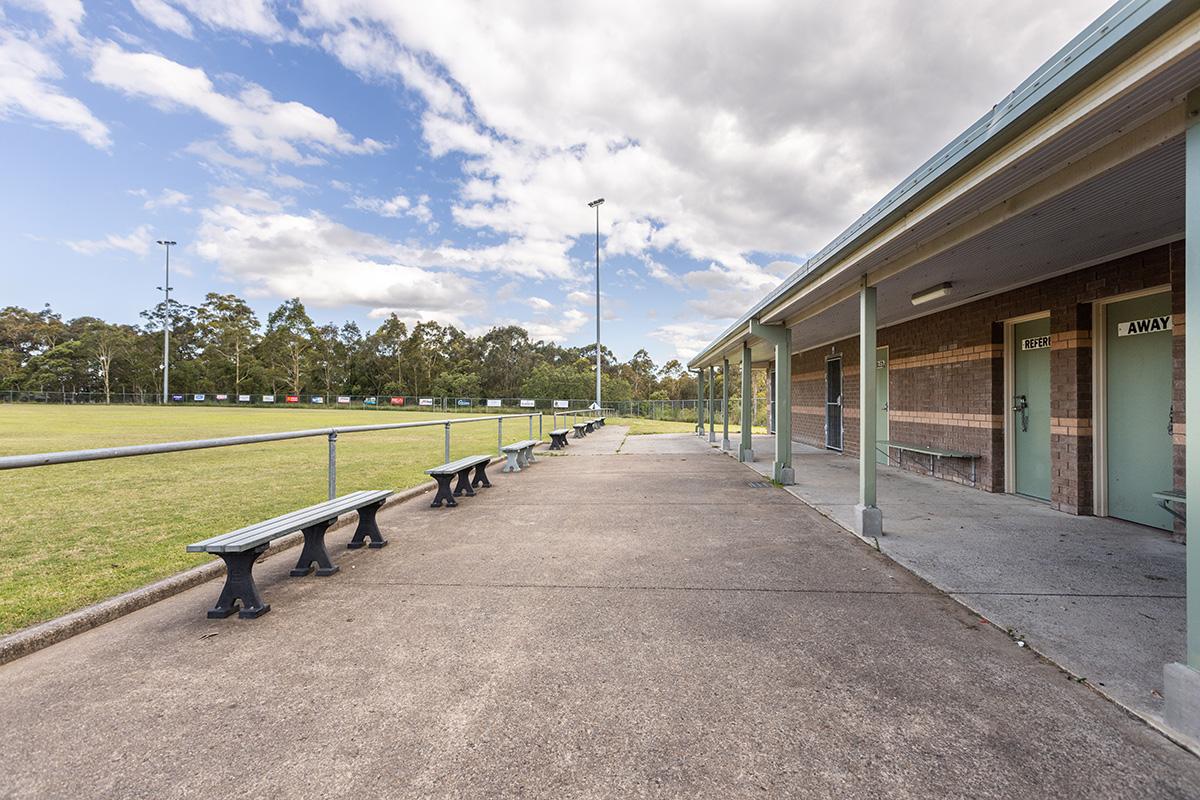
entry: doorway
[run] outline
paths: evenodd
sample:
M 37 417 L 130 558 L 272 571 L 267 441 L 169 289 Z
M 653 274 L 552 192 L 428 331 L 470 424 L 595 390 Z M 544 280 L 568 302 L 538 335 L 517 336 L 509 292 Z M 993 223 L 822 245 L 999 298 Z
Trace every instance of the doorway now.
M 1010 491 L 1031 498 L 1049 501 L 1051 492 L 1050 447 L 1050 320 L 1048 314 L 1038 318 L 1014 323 L 1012 327 L 1011 352 L 1011 391 L 1008 426 L 1012 458 L 1012 481 L 1009 485 Z
M 828 450 L 843 451 L 842 356 L 835 356 L 826 360 L 826 408 L 825 443 Z
M 889 386 L 888 382 L 889 360 L 889 351 L 887 346 L 876 348 L 876 441 L 875 450 L 877 463 L 886 465 L 888 461 L 888 453 L 886 448 L 880 448 L 878 442 L 889 440 Z
M 1173 419 L 1172 355 L 1173 343 L 1170 291 L 1161 292 L 1109 302 L 1102 305 L 1103 333 L 1103 381 L 1102 416 L 1103 445 L 1098 449 L 1102 454 L 1105 485 L 1098 513 L 1166 530 L 1173 528 L 1172 517 L 1157 504 L 1151 494 L 1173 487 Z

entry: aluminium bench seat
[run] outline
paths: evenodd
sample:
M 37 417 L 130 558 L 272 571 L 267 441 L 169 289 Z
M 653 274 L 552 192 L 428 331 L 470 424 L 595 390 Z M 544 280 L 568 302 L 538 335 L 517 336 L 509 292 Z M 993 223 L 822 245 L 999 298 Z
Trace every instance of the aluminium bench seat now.
M 944 458 L 970 460 L 971 464 L 971 484 L 976 483 L 976 469 L 978 461 L 982 454 L 888 440 L 878 442 L 878 445 L 888 449 L 896 449 L 900 451 L 899 466 L 903 467 L 903 453 L 907 452 L 923 454 L 930 456 L 930 473 L 936 477 L 936 463 Z
M 364 490 L 355 492 L 233 531 L 187 545 L 186 552 L 203 552 L 217 555 L 224 560 L 227 568 L 226 581 L 216 605 L 206 614 L 210 618 L 225 618 L 237 612 L 240 618 L 256 618 L 270 610 L 270 605 L 263 602 L 252 576 L 253 565 L 275 539 L 297 531 L 303 531 L 304 544 L 296 565 L 290 573 L 293 577 L 306 576 L 315 565 L 318 576 L 330 576 L 340 569 L 332 563 L 324 542 L 325 531 L 344 513 L 359 512 L 358 525 L 348 547 L 355 550 L 368 543 L 371 548 L 380 548 L 386 545 L 376 522 L 376 512 L 393 492 L 389 490 Z
M 491 461 L 492 455 L 477 455 L 461 458 L 424 471 L 436 480 L 438 488 L 431 507 L 453 507 L 457 505 L 456 496 L 475 496 L 474 488 L 492 486 L 486 474 L 486 468 Z M 451 482 L 457 475 L 458 481 L 452 492 L 450 486 Z M 473 479 L 470 473 L 474 470 Z
M 567 436 L 571 432 L 571 428 L 561 428 L 549 432 L 551 439 L 550 450 L 559 450 L 568 446 Z
M 1185 491 L 1171 490 L 1163 490 L 1152 493 L 1152 497 L 1158 501 L 1158 505 L 1174 517 L 1182 522 L 1186 523 L 1186 509 L 1187 499 Z M 1182 507 L 1176 509 L 1172 504 Z
M 501 450 L 506 456 L 506 462 L 501 472 L 518 472 L 536 461 L 532 450 L 538 445 L 543 444 L 541 440 L 529 439 L 503 446 Z

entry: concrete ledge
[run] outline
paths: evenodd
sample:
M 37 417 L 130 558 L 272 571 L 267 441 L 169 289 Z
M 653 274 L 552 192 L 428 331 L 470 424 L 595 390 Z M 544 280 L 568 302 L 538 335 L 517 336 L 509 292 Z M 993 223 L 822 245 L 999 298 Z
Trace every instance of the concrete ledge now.
M 151 584 L 83 608 L 52 620 L 37 624 L 0 638 L 0 665 L 7 663 L 148 606 L 158 601 L 178 594 L 223 575 L 225 571 L 224 563 L 217 558 L 209 562 Z M 436 482 L 430 481 L 397 493 L 384 504 L 385 509 L 404 502 L 436 488 Z M 268 557 L 303 542 L 303 533 L 296 532 L 274 541 L 262 557 Z M 355 517 L 346 514 L 328 530 L 335 530 L 350 524 Z M 492 464 L 503 459 L 494 457 Z
M 1163 682 L 1165 705 L 1164 721 L 1170 733 L 1183 741 L 1195 752 L 1200 753 L 1200 672 L 1182 663 L 1171 663 L 1164 666 Z
M 854 522 L 857 535 L 864 537 L 877 538 L 883 535 L 882 520 L 882 511 L 877 507 L 858 504 L 854 508 Z

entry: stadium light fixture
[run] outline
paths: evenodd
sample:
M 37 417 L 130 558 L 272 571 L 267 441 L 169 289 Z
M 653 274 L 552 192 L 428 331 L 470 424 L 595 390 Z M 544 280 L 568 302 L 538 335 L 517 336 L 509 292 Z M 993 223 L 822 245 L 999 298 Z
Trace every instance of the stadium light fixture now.
M 171 290 L 169 276 L 169 270 L 170 248 L 178 243 L 168 240 L 157 240 L 157 244 L 165 246 L 166 255 L 165 278 L 163 286 L 157 288 L 164 292 L 164 323 L 163 356 L 162 404 L 167 404 L 169 396 L 169 338 L 171 315 L 169 303 Z

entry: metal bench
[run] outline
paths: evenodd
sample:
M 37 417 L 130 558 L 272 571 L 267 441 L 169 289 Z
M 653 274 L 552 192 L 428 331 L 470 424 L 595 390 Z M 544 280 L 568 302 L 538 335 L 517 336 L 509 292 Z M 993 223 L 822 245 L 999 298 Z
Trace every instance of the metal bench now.
M 444 501 L 447 507 L 455 507 L 457 503 L 454 498 L 461 495 L 474 496 L 474 487 L 490 487 L 491 485 L 486 475 L 486 468 L 491 459 L 491 455 L 477 455 L 465 457 L 424 471 L 437 481 L 438 489 L 431 507 L 442 507 Z M 458 479 L 457 484 L 451 492 L 450 484 L 456 475 Z M 474 478 L 470 474 L 472 469 L 475 470 Z
M 501 472 L 517 472 L 532 463 L 536 462 L 533 452 L 535 446 L 542 444 L 541 440 L 534 440 L 530 439 L 503 446 L 500 450 L 506 454 L 506 462 Z
M 578 439 L 586 437 L 588 424 L 587 423 L 573 423 L 574 433 L 574 438 Z
M 549 431 L 551 441 L 550 450 L 559 450 L 568 446 L 567 436 L 572 429 L 566 428 Z
M 971 462 L 971 483 L 976 484 L 976 471 L 977 461 L 981 458 L 980 454 L 909 444 L 893 441 L 882 441 L 877 444 L 884 447 L 897 449 L 900 453 L 898 460 L 899 466 L 903 467 L 903 455 L 906 451 L 930 456 L 930 474 L 937 478 L 936 464 L 943 458 L 967 459 Z M 884 454 L 888 455 L 885 449 Z
M 595 432 L 595 419 L 585 421 L 586 428 L 585 432 L 589 434 Z
M 1152 493 L 1152 497 L 1158 501 L 1158 505 L 1174 517 L 1182 522 L 1186 523 L 1186 512 L 1185 508 L 1187 503 L 1186 493 L 1182 491 L 1170 490 L 1164 490 Z M 1184 509 L 1180 509 L 1174 508 L 1171 504 L 1176 504 Z
M 348 546 L 353 549 L 360 548 L 368 540 L 371 548 L 380 548 L 387 544 L 376 523 L 376 512 L 393 492 L 388 489 L 356 492 L 234 531 L 188 545 L 186 551 L 216 554 L 224 560 L 227 570 L 226 581 L 216 604 L 206 615 L 210 618 L 225 618 L 237 611 L 240 619 L 256 618 L 270 610 L 270 605 L 263 602 L 252 576 L 253 565 L 273 540 L 299 530 L 304 533 L 304 545 L 296 565 L 289 573 L 295 577 L 307 575 L 315 563 L 317 576 L 327 576 L 336 573 L 339 568 L 331 562 L 324 540 L 325 533 L 340 515 L 355 511 L 359 514 L 358 526 Z
M 598 428 L 603 427 L 606 423 L 606 418 L 602 416 L 595 419 L 597 429 Z

